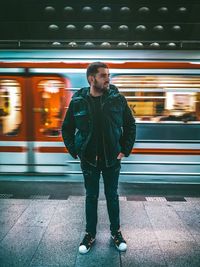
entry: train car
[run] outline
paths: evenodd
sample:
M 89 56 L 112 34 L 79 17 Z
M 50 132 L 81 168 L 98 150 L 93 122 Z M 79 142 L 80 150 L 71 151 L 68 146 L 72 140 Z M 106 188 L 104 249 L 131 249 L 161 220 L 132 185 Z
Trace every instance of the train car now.
M 135 145 L 130 156 L 122 160 L 121 181 L 136 182 L 199 183 L 200 179 L 200 54 L 192 51 L 164 51 L 80 50 L 20 50 L 0 51 L 0 174 L 5 175 L 42 175 L 47 181 L 51 175 L 56 176 L 68 181 L 81 179 L 81 173 L 78 160 L 73 160 L 65 148 L 61 136 L 61 125 L 72 95 L 80 88 L 88 85 L 86 77 L 86 69 L 89 63 L 95 61 L 102 61 L 108 64 L 110 71 L 110 77 L 111 83 L 115 84 L 126 98 L 136 120 L 137 128 L 137 136 Z

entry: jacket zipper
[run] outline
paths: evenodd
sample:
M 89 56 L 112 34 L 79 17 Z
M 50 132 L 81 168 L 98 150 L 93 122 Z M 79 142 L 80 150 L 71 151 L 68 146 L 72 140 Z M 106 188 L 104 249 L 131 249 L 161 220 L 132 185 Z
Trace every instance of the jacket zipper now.
M 105 148 L 105 141 L 104 132 L 102 128 L 102 130 L 103 142 L 103 146 L 105 159 L 106 167 L 109 167 L 107 163 L 107 160 Z M 102 105 L 102 97 L 101 95 L 100 101 L 101 105 L 101 110 L 103 115 L 103 107 L 105 103 L 105 101 Z M 105 127 L 101 127 L 103 128 L 104 128 Z
M 95 162 L 94 166 L 97 167 L 98 158 L 97 153 L 97 145 L 96 147 L 96 151 L 95 158 Z M 94 102 L 91 96 L 89 95 L 91 103 L 92 103 L 93 108 L 94 110 Z M 91 111 L 91 110 L 90 109 L 90 111 Z

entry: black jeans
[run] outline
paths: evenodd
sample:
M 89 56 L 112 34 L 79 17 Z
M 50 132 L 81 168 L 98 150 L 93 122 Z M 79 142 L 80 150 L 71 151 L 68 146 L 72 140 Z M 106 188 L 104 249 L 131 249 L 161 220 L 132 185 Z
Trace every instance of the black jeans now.
M 86 191 L 86 201 L 85 205 L 86 219 L 86 232 L 90 233 L 92 236 L 96 236 L 97 216 L 97 211 L 99 192 L 99 185 L 100 175 L 102 171 L 102 173 L 104 184 L 104 191 L 106 199 L 107 204 L 107 208 L 110 222 L 110 226 L 111 234 L 114 234 L 120 228 L 119 207 L 118 184 L 119 175 L 121 166 L 120 160 L 117 160 L 115 165 L 111 167 L 106 167 L 104 162 L 98 161 L 97 167 L 92 166 L 86 162 L 81 162 L 81 166 L 84 178 L 84 182 Z

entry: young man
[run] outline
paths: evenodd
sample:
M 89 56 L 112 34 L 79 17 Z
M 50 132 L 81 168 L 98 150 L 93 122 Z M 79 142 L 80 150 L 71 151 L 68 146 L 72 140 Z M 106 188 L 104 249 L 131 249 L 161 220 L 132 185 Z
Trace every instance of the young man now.
M 127 104 L 125 97 L 121 95 L 116 87 L 110 84 L 110 76 L 108 66 L 101 62 L 94 62 L 89 65 L 87 69 L 87 78 L 90 86 L 81 89 L 74 94 L 71 101 L 62 126 L 62 134 L 65 145 L 73 158 L 80 158 L 86 192 L 86 233 L 79 247 L 79 252 L 83 254 L 88 252 L 95 240 L 97 221 L 97 210 L 99 191 L 99 184 L 100 174 L 102 173 L 104 184 L 104 190 L 107 204 L 107 208 L 110 221 L 110 226 L 111 236 L 115 244 L 119 251 L 126 251 L 127 245 L 121 233 L 120 228 L 118 188 L 118 181 L 122 158 L 130 155 L 135 139 L 136 132 L 135 121 Z

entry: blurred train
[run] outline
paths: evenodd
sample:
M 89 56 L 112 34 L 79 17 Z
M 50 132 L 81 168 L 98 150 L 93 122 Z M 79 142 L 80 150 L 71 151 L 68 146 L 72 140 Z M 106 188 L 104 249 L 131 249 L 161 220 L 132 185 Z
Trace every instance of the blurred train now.
M 130 157 L 122 159 L 121 181 L 136 182 L 199 183 L 200 179 L 200 55 L 196 52 L 159 51 L 85 50 L 12 50 L 8 51 L 0 50 L 0 174 L 29 174 L 44 175 L 48 181 L 49 175 L 63 175 L 66 180 L 80 180 L 81 174 L 78 160 L 73 160 L 66 150 L 61 137 L 61 125 L 72 95 L 81 87 L 88 86 L 85 74 L 87 66 L 91 61 L 102 61 L 107 63 L 110 69 L 110 82 L 116 85 L 126 98 L 136 120 L 137 126 L 137 136 L 135 145 Z

